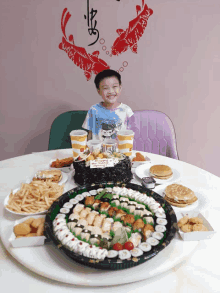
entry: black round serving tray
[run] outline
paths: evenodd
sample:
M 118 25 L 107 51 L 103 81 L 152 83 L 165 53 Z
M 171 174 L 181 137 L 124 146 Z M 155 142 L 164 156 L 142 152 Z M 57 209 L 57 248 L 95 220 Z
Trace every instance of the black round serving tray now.
M 177 219 L 174 211 L 170 204 L 165 201 L 161 196 L 153 191 L 138 185 L 130 183 L 121 183 L 107 182 L 109 183 L 87 185 L 78 187 L 71 190 L 62 195 L 59 199 L 54 202 L 49 209 L 45 219 L 45 229 L 44 233 L 47 239 L 48 240 L 52 240 L 52 242 L 62 254 L 63 253 L 71 259 L 84 265 L 92 267 L 97 269 L 116 270 L 125 269 L 133 267 L 143 263 L 157 255 L 157 254 L 167 246 L 168 246 L 174 237 L 177 230 Z M 124 187 L 143 192 L 147 194 L 147 196 L 153 197 L 164 209 L 166 213 L 166 218 L 168 222 L 166 226 L 167 230 L 166 235 L 162 243 L 154 247 L 148 252 L 144 252 L 142 256 L 136 257 L 132 257 L 127 260 L 123 260 L 123 261 L 118 258 L 110 259 L 106 257 L 103 261 L 89 258 L 75 253 L 66 248 L 58 239 L 55 235 L 53 231 L 53 221 L 60 210 L 66 202 L 73 198 L 78 194 L 95 189 L 109 187 L 113 187 L 115 186 Z

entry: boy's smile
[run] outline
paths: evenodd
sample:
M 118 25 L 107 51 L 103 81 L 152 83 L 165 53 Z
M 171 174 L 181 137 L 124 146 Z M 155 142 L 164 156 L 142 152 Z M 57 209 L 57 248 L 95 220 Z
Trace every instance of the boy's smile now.
M 112 109 L 120 105 L 119 101 L 118 103 L 117 101 L 120 96 L 122 86 L 120 85 L 118 79 L 114 76 L 106 78 L 105 78 L 100 82 L 98 92 L 99 94 L 102 98 L 104 102 L 103 101 L 103 106 L 107 108 Z

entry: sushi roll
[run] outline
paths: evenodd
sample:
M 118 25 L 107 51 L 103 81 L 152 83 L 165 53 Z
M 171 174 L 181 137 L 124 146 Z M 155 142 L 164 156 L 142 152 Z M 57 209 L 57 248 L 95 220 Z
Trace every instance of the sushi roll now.
M 74 205 L 69 202 L 66 203 L 62 206 L 65 208 L 71 209 L 73 206 Z
M 137 205 L 133 204 L 134 203 L 130 201 L 130 203 L 129 201 L 126 208 L 129 210 L 130 213 L 133 213 L 135 210 L 136 206 Z
M 66 245 L 69 249 L 70 250 L 76 252 L 77 252 L 77 248 L 79 241 L 77 238 L 74 237 L 66 243 Z
M 82 194 L 84 198 L 91 196 L 92 195 L 88 192 L 83 192 Z
M 90 250 L 90 258 L 96 259 L 97 258 L 97 254 L 99 250 L 99 248 L 94 245 L 92 245 L 92 248 Z
M 166 231 L 166 227 L 163 225 L 156 225 L 155 227 L 155 231 L 158 232 L 165 232 Z
M 138 230 L 143 228 L 145 224 L 144 225 L 144 221 L 142 219 L 138 219 L 133 223 L 132 228 L 133 226 L 133 230 Z
M 73 208 L 73 213 L 75 214 L 79 214 L 84 207 L 84 205 L 79 203 Z
M 98 210 L 100 205 L 102 202 L 102 201 L 98 199 L 97 198 L 93 204 L 93 208 L 96 210 Z
M 121 190 L 121 188 L 117 186 L 114 186 L 113 188 L 113 192 L 117 194 L 119 194 Z
M 104 189 L 103 188 L 99 188 L 98 190 L 97 188 L 97 193 L 99 193 L 103 191 Z
M 60 211 L 60 213 L 64 214 L 68 214 L 70 211 L 70 209 L 68 208 L 61 208 Z
M 107 256 L 109 258 L 114 258 L 118 256 L 118 251 L 114 250 L 109 250 Z
M 122 260 L 128 259 L 132 256 L 131 255 L 130 251 L 129 251 L 125 249 L 124 250 L 120 250 L 119 253 L 119 258 Z
M 116 212 L 115 218 L 116 217 L 118 219 L 122 218 L 121 217 L 126 215 L 127 213 L 120 209 L 119 208 Z
M 127 192 L 128 196 L 129 197 L 130 197 L 136 192 L 132 189 L 128 188 L 127 191 L 128 189 L 128 194 Z
M 65 230 L 59 229 L 61 230 L 58 230 L 56 235 L 58 239 L 62 242 L 62 240 L 67 236 L 65 235 L 69 235 L 70 232 L 68 228 L 68 230 L 64 229 Z
M 134 248 L 134 249 L 130 251 L 132 256 L 135 257 L 139 257 L 139 256 L 143 255 L 143 251 L 139 248 L 138 247 Z
M 102 214 L 100 214 L 95 217 L 93 225 L 101 228 L 104 220 L 106 217 L 106 215 Z
M 137 247 L 141 242 L 142 237 L 140 233 L 136 232 L 137 233 L 132 233 L 131 236 L 128 241 L 131 241 L 133 243 L 134 247 Z
M 135 222 L 135 218 L 134 215 L 130 214 L 126 214 L 126 215 L 121 217 L 121 219 L 124 223 L 124 225 L 128 224 L 132 224 L 131 225 Z
M 102 202 L 100 205 L 100 211 L 106 211 L 112 206 L 107 202 Z
M 91 210 L 92 209 L 88 207 L 84 207 L 80 212 L 79 215 L 80 219 L 85 219 L 90 212 Z
M 65 215 L 60 213 L 56 215 L 58 216 L 55 217 L 55 221 L 56 220 L 60 218 L 63 218 L 64 220 L 65 216 Z
M 77 244 L 77 252 L 79 255 L 83 255 L 83 253 L 85 250 L 88 245 L 89 247 L 89 244 L 83 241 L 79 241 Z
M 76 219 L 72 220 L 73 221 L 67 223 L 67 227 L 72 231 L 73 231 L 74 227 L 77 225 L 78 221 L 79 220 Z
M 88 196 L 87 198 L 86 196 L 85 202 L 84 202 L 86 206 L 90 205 L 91 207 L 93 205 L 95 201 L 95 197 L 93 196 Z
M 120 195 L 126 196 L 128 193 L 128 189 L 125 187 L 123 187 L 120 192 Z
M 117 194 L 113 194 L 112 200 L 114 200 L 119 199 L 119 195 Z
M 102 232 L 105 233 L 109 233 L 111 229 L 111 226 L 114 221 L 112 218 L 108 218 L 104 219 L 102 227 Z
M 129 202 L 129 199 L 126 197 L 120 197 L 120 202 Z
M 94 226 L 90 226 L 88 227 L 87 225 L 87 229 L 91 231 L 91 234 L 96 234 L 101 235 L 102 233 L 102 229 L 99 227 Z
M 108 209 L 108 213 L 110 217 L 114 217 L 115 216 L 117 211 L 118 211 L 118 208 L 114 207 L 112 207 Z
M 63 227 L 67 227 L 67 225 L 66 221 L 64 222 L 59 222 L 56 224 L 57 225 L 53 227 L 53 231 L 55 232 Z
M 86 219 L 80 219 L 80 221 L 79 219 L 77 224 L 82 225 L 85 227 L 89 224 L 88 223 Z
M 86 219 L 88 224 L 88 225 L 92 225 L 96 216 L 99 214 L 97 211 L 91 211 L 88 215 Z
M 134 213 L 135 217 L 137 215 L 142 217 L 145 212 L 145 209 L 140 207 L 138 207 L 140 208 L 136 207 Z
M 147 224 L 151 224 L 150 223 L 154 224 L 154 220 L 153 217 L 147 216 L 148 217 L 143 217 L 143 220 L 145 220 Z
M 55 219 L 53 222 L 53 227 L 56 227 L 58 223 L 66 223 L 66 219 L 64 218 L 57 218 L 59 219 Z
M 120 203 L 119 199 L 115 199 L 111 201 L 111 203 L 116 205 L 117 206 L 121 205 L 120 204 Z
M 159 244 L 159 241 L 156 239 L 152 237 L 149 237 L 146 242 L 150 244 L 151 246 L 155 246 Z
M 83 194 L 79 194 L 74 198 L 77 199 L 79 201 L 83 200 L 84 199 L 84 195 Z
M 89 191 L 90 195 L 94 196 L 97 195 L 97 190 L 93 190 Z
M 167 223 L 167 220 L 163 218 L 157 218 L 156 223 L 160 225 L 164 225 L 164 227 Z
M 110 187 L 106 187 L 105 189 L 107 193 L 112 193 L 113 191 L 114 190 Z
M 64 238 L 63 238 L 61 242 L 62 242 L 63 245 L 67 245 L 65 244 L 70 241 L 72 238 L 73 240 L 74 235 L 73 237 L 73 234 L 70 232 L 66 234 Z
M 88 229 L 83 229 L 81 233 L 80 234 L 80 235 L 82 239 L 86 239 L 87 242 L 89 240 L 91 235 L 91 231 L 87 230 Z
M 126 208 L 127 208 L 128 204 L 128 202 L 126 201 L 120 201 L 120 206 Z
M 146 252 L 150 251 L 152 247 L 151 246 L 150 244 L 146 242 L 141 242 L 143 243 L 140 243 L 139 247 L 142 251 Z
M 164 209 L 160 206 L 155 210 L 155 213 L 158 213 L 165 214 L 165 213 Z
M 73 213 L 69 216 L 68 221 L 76 220 L 75 219 L 79 220 L 80 218 L 79 214 L 75 214 Z
M 101 236 L 97 234 L 91 234 L 90 241 L 90 242 L 92 245 L 97 244 L 99 245 L 100 244 Z
M 108 253 L 107 249 L 99 248 L 97 252 L 97 259 L 102 260 L 106 259 L 105 258 L 108 254 Z
M 74 198 L 69 201 L 69 202 L 74 205 L 76 205 L 78 202 L 78 200 Z
M 152 238 L 153 237 L 158 240 L 161 240 L 164 236 L 164 234 L 160 232 L 155 232 L 152 234 Z
M 123 226 L 121 222 L 117 221 L 115 222 L 114 223 L 112 229 L 114 232 L 119 228 L 121 228 Z
M 74 232 L 76 236 L 80 235 L 84 227 L 83 225 L 78 224 L 77 223 L 73 229 L 73 233 Z
M 155 216 L 156 214 L 156 217 L 160 218 L 164 218 L 165 219 L 166 218 L 166 214 L 163 212 L 156 212 Z
M 145 209 L 144 213 L 142 217 L 151 216 L 152 216 L 152 212 L 151 212 L 146 209 Z

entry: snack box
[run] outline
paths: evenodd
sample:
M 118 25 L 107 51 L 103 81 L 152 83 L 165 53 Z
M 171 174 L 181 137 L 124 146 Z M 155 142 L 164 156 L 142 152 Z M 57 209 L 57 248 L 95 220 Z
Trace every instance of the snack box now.
M 212 238 L 215 233 L 216 233 L 209 222 L 208 221 L 201 213 L 195 211 L 191 211 L 191 212 L 177 214 L 177 221 L 179 221 L 183 216 L 187 215 L 191 218 L 194 217 L 198 217 L 202 219 L 203 221 L 203 225 L 209 230 L 207 231 L 195 231 L 186 233 L 184 232 L 179 228 L 179 230 L 178 231 L 181 237 L 184 241 L 196 241 L 208 239 Z
M 132 168 L 135 168 L 143 164 L 147 163 L 151 163 L 150 158 L 149 159 L 146 155 L 144 156 L 145 160 L 146 161 L 133 161 L 133 158 L 136 157 L 136 153 L 133 153 L 131 157 L 130 157 L 132 165 Z
M 35 246 L 39 246 L 44 245 L 44 244 L 46 237 L 44 236 L 25 237 L 17 238 L 16 240 L 16 237 L 13 231 L 9 239 L 10 242 L 12 246 L 16 248 L 19 247 Z M 14 230 L 14 226 L 21 223 L 30 218 L 36 218 L 34 219 L 40 218 L 44 218 L 45 220 L 45 216 L 41 215 L 37 216 L 29 216 L 15 221 L 13 228 Z

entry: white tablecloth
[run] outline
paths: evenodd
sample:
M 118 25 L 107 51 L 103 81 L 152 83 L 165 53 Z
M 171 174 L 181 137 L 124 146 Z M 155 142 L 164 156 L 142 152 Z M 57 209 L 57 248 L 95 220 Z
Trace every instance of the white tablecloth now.
M 53 293 L 74 291 L 75 292 L 113 292 L 111 290 L 129 293 L 138 292 L 156 292 L 201 293 L 220 292 L 220 258 L 219 247 L 220 239 L 219 226 L 220 204 L 220 178 L 194 166 L 183 162 L 152 154 L 147 154 L 154 164 L 165 164 L 178 169 L 181 174 L 181 180 L 203 191 L 204 195 L 210 198 L 211 203 L 207 210 L 202 212 L 217 233 L 211 239 L 200 241 L 194 251 L 181 263 L 166 272 L 145 280 L 127 284 L 105 287 L 86 287 L 66 284 L 45 278 L 31 271 L 22 265 L 9 254 L 1 242 L 0 249 L 0 275 L 1 287 L 8 292 L 21 291 L 25 293 L 28 292 L 53 292 Z M 14 158 L 0 162 L 0 218 L 4 217 L 3 209 L 3 201 L 6 195 L 23 181 L 28 178 L 41 168 L 47 166 L 49 161 L 54 158 L 71 154 L 71 150 L 57 150 L 52 151 L 37 153 Z M 65 189 L 71 189 L 74 185 L 74 180 L 70 177 Z M 12 216 L 11 221 L 16 219 Z M 126 274 L 126 269 L 123 273 Z

